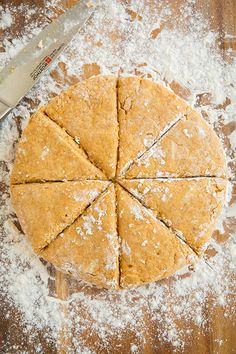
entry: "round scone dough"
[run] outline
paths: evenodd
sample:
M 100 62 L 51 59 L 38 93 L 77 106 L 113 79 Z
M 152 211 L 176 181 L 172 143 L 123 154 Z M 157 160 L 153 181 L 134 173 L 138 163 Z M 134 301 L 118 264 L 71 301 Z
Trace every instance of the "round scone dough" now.
M 34 250 L 39 256 L 53 264 L 56 268 L 90 284 L 109 289 L 126 289 L 168 277 L 181 268 L 197 261 L 213 232 L 224 202 L 227 185 L 226 161 L 220 141 L 215 133 L 205 120 L 184 101 L 161 85 L 145 79 L 136 77 L 121 78 L 97 76 L 76 84 L 55 98 L 32 116 L 18 144 L 11 179 L 11 199 L 22 228 L 30 241 Z

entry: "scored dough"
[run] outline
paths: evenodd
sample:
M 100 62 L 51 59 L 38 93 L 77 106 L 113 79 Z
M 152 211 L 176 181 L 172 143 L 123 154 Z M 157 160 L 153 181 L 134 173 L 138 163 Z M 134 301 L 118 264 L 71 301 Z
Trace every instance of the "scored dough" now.
M 42 180 L 50 181 L 55 180 L 96 179 L 105 179 L 104 174 L 89 162 L 73 139 L 52 121 L 40 110 L 32 116 L 28 125 L 24 131 L 21 139 L 18 145 L 15 160 L 11 177 L 11 183 L 15 184 L 17 183 L 34 182 Z
M 191 107 L 177 96 L 160 85 L 144 79 L 136 77 L 129 77 L 118 79 L 118 101 L 120 134 L 118 175 L 122 175 L 135 158 L 136 158 L 149 147 L 173 124 L 191 110 Z
M 146 206 L 154 211 L 156 215 L 175 230 L 196 251 L 200 253 L 202 247 L 209 239 L 214 229 L 216 220 L 219 216 L 224 200 L 227 181 L 219 178 L 201 178 L 203 179 L 161 180 L 124 180 L 120 183 L 126 188 L 142 202 Z
M 119 284 L 119 273 L 118 250 L 119 246 L 116 228 L 116 204 L 114 187 L 112 184 L 78 219 L 61 234 L 41 253 L 41 256 L 52 263 L 59 268 L 83 280 L 105 288 L 110 288 L 117 289 Z
M 42 184 L 38 183 L 31 183 L 11 186 L 11 196 L 13 205 L 17 212 L 18 217 L 23 230 L 28 237 L 34 249 L 37 253 L 48 244 L 66 227 L 71 224 L 98 195 L 108 186 L 109 182 L 103 181 L 80 181 L 76 182 L 64 182 L 46 183 Z
M 116 169 L 118 138 L 117 103 L 117 96 L 116 92 L 117 78 L 113 77 L 103 77 L 99 76 L 76 84 L 67 91 L 58 96 L 45 108 L 45 112 L 56 122 L 78 141 L 85 150 L 91 161 L 103 171 L 110 178 L 115 176 Z
M 184 243 L 179 239 L 164 225 L 160 221 L 156 219 L 153 213 L 142 205 L 139 201 L 130 195 L 119 186 L 117 186 L 117 191 L 119 226 L 119 235 L 121 239 L 121 254 L 120 258 L 121 270 L 121 279 L 120 281 L 121 287 L 126 288 L 140 284 L 155 281 L 170 276 L 178 269 L 193 262 L 196 257 L 193 251 Z
M 149 150 L 139 158 L 126 174 L 126 178 L 142 178 L 171 177 L 211 176 L 221 177 L 226 175 L 225 168 L 226 165 L 225 156 L 219 140 L 212 128 L 199 116 L 197 112 L 192 112 L 187 114 L 187 118 L 182 119 L 171 129 Z
M 216 221 L 222 207 L 227 183 L 226 162 L 220 142 L 212 128 L 184 101 L 160 85 L 144 79 L 135 77 L 126 78 L 104 77 L 99 76 L 80 82 L 58 96 L 32 116 L 19 142 L 10 182 L 12 203 L 20 222 L 36 253 L 53 264 L 60 270 L 99 287 L 115 289 L 129 288 L 170 276 L 177 270 L 196 261 L 197 254 L 201 254 L 215 227 Z

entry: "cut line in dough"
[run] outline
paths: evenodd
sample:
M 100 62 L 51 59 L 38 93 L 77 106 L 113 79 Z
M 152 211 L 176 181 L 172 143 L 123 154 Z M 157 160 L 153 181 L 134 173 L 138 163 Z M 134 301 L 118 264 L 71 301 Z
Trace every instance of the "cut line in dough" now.
M 18 144 L 13 169 L 11 176 L 11 184 L 39 181 L 40 180 L 62 180 L 85 179 L 105 179 L 104 174 L 88 161 L 84 156 L 79 147 L 65 131 L 57 126 L 57 124 L 52 121 L 40 110 L 32 116 L 27 127 L 26 127 Z
M 116 223 L 114 218 L 115 214 L 115 195 L 114 186 L 110 185 L 92 204 L 87 207 L 85 211 L 48 246 L 42 251 L 41 256 L 48 261 L 52 263 L 57 267 L 87 282 L 95 284 L 101 287 L 115 289 L 119 288 L 118 236 L 116 233 Z
M 117 92 L 116 88 L 117 84 L 117 77 L 112 77 L 98 76 L 78 83 L 56 97 L 45 107 L 46 114 L 61 127 L 64 129 L 79 142 L 91 161 L 110 178 L 114 178 L 116 169 L 118 137 L 117 136 L 118 132 L 116 100 Z
M 110 182 L 88 181 L 80 182 L 63 182 L 38 184 L 30 183 L 32 184 L 11 185 L 11 199 L 14 207 L 17 211 L 17 215 L 23 230 L 30 240 L 35 252 L 37 253 L 55 239 L 59 233 L 74 221 L 108 186 Z
M 192 109 L 187 103 L 161 85 L 145 79 L 137 77 L 118 78 L 118 115 L 121 137 L 119 147 L 119 154 L 118 175 L 122 176 L 134 161 L 141 155 L 162 136 L 183 116 Z
M 226 177 L 226 158 L 217 135 L 209 125 L 199 116 L 197 112 L 192 111 L 183 119 L 179 120 L 177 124 L 171 129 L 136 161 L 126 173 L 125 178 L 141 178 L 174 177 L 209 176 Z
M 119 210 L 119 217 L 121 244 L 121 288 L 129 288 L 138 285 L 162 279 L 171 275 L 180 268 L 192 263 L 196 260 L 196 256 L 192 249 L 181 240 L 168 228 L 159 221 L 152 212 L 143 206 L 137 199 L 132 196 L 120 186 L 117 185 Z
M 203 251 L 203 247 L 212 235 L 217 220 L 221 211 L 224 202 L 227 183 L 226 179 L 214 178 L 203 178 L 199 179 L 145 180 L 124 180 L 120 182 L 122 186 L 128 190 L 133 195 L 145 206 L 153 211 L 157 217 L 167 225 L 195 251 L 200 255 Z

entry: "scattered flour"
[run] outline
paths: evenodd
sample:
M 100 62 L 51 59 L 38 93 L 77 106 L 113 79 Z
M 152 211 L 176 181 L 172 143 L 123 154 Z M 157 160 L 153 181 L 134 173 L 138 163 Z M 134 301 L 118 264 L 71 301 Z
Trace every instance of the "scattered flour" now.
M 135 216 L 135 220 L 142 220 L 144 219 L 142 209 L 137 205 L 132 206 L 131 204 L 130 209 L 131 209 L 131 213 Z
M 44 160 L 45 160 L 45 159 L 49 152 L 49 148 L 45 145 L 42 150 L 42 152 L 40 156 L 41 159 Z
M 4 10 L 1 5 L 0 8 L 0 27 L 1 29 L 5 29 L 11 26 L 13 22 L 13 18 L 12 18 L 10 10 L 7 8 Z
M 229 138 L 230 140 L 230 144 L 233 151 L 236 151 L 236 130 L 235 130 L 230 134 Z
M 146 1 L 128 1 L 129 5 L 123 5 L 124 2 L 102 0 L 100 6 L 86 27 L 76 35 L 68 48 L 53 66 L 50 75 L 46 74 L 21 103 L 1 122 L 0 143 L 0 181 L 3 192 L 0 202 L 0 247 L 1 251 L 0 264 L 0 282 L 2 303 L 6 304 L 4 311 L 6 317 L 15 316 L 15 308 L 19 314 L 16 318 L 17 327 L 21 322 L 25 337 L 35 353 L 47 351 L 42 346 L 42 335 L 48 345 L 56 345 L 60 348 L 61 329 L 67 328 L 67 353 L 89 353 L 104 352 L 112 343 L 119 351 L 124 337 L 131 336 L 130 353 L 138 353 L 147 341 L 155 347 L 158 343 L 169 342 L 173 351 L 182 352 L 187 346 L 192 334 L 192 323 L 204 332 L 207 327 L 206 315 L 217 306 L 221 306 L 225 317 L 232 317 L 235 309 L 229 299 L 235 292 L 235 217 L 236 213 L 234 195 L 236 186 L 235 180 L 235 133 L 224 128 L 235 122 L 236 87 L 236 64 L 230 48 L 223 56 L 216 44 L 220 34 L 210 31 L 207 20 L 200 13 L 192 11 L 196 0 L 187 1 L 180 11 L 179 17 L 174 19 L 170 2 L 155 2 L 151 11 Z M 19 230 L 9 199 L 9 173 L 12 167 L 15 143 L 27 122 L 32 109 L 32 101 L 36 106 L 46 103 L 51 93 L 56 94 L 73 83 L 74 78 L 84 77 L 86 65 L 91 68 L 95 62 L 100 74 L 143 75 L 172 88 L 172 83 L 178 83 L 187 93 L 185 98 L 201 112 L 208 121 L 213 125 L 224 142 L 231 173 L 231 180 L 227 203 L 218 227 L 220 235 L 210 242 L 205 258 L 192 269 L 181 270 L 171 279 L 120 293 L 96 289 L 77 281 L 68 292 L 68 297 L 65 302 L 59 299 L 65 296 L 57 290 L 57 280 L 51 267 L 42 263 L 34 254 L 26 239 Z M 14 39 L 7 35 L 3 38 L 2 45 L 4 51 L 0 51 L 0 67 L 4 67 L 9 61 L 40 29 L 40 25 L 36 22 L 24 28 L 24 34 Z M 21 4 L 17 9 L 10 7 L 0 13 L 0 28 L 8 28 L 16 15 L 24 15 L 26 19 L 36 13 L 37 9 Z M 2 345 L 1 352 L 25 352 L 24 345 L 20 343 L 12 347 L 6 340 Z M 47 15 L 52 15 L 50 8 L 60 5 L 58 0 L 50 0 L 48 4 Z M 199 98 L 203 94 L 211 97 L 210 101 L 199 105 Z M 88 220 L 85 236 L 90 233 L 94 221 Z M 128 254 L 128 245 L 122 245 Z M 174 23 L 174 26 L 165 26 L 166 23 Z M 184 25 L 186 32 L 179 30 Z M 219 346 L 223 344 L 220 337 Z M 154 330 L 149 334 L 150 327 Z M 228 39 L 232 34 L 226 34 Z M 223 108 L 225 102 L 229 103 Z
M 132 255 L 131 254 L 131 250 L 127 242 L 128 241 L 122 240 L 122 249 L 124 253 L 128 256 Z

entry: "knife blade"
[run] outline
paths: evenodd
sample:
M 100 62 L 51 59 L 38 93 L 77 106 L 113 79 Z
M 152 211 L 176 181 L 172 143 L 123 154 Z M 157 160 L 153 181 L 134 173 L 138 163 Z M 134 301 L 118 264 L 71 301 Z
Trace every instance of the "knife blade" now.
M 68 44 L 72 38 L 85 23 L 95 10 L 96 5 L 96 1 L 81 0 L 80 2 L 68 10 L 57 19 L 48 25 L 21 50 L 0 73 L 0 119 L 8 113 L 11 109 L 15 107 L 24 96 L 33 86 L 39 79 L 42 75 L 51 65 Z

